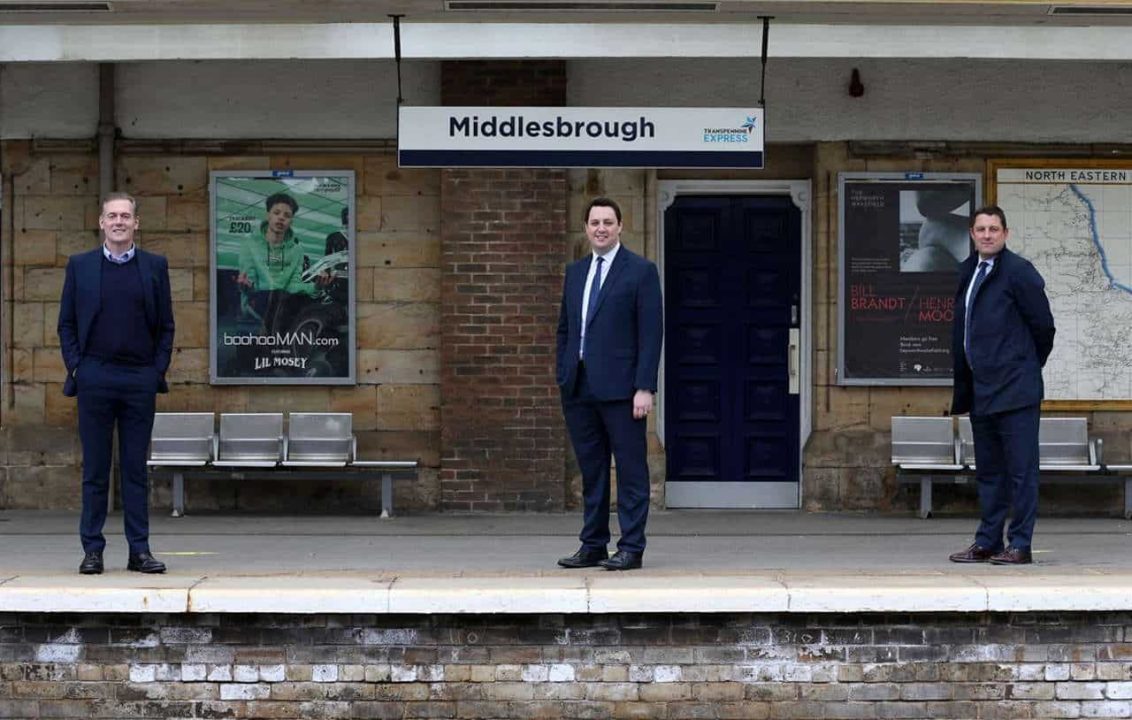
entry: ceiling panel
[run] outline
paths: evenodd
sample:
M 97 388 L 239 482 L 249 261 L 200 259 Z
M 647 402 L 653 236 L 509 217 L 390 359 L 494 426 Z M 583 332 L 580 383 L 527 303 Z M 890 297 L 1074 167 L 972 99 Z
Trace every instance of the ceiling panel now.
M 187 0 L 106 0 L 110 11 L 14 11 L 32 5 L 48 8 L 67 6 L 67 0 L 45 0 L 35 3 L 0 0 L 0 24 L 178 24 L 262 22 L 269 23 L 330 23 L 386 21 L 390 14 L 404 14 L 405 22 L 694 23 L 756 22 L 759 16 L 768 15 L 783 23 L 905 24 L 952 25 L 995 23 L 1081 26 L 1131 23 L 1132 1 L 1101 0 L 1060 2 L 1055 5 L 1076 12 L 1066 15 L 1051 15 L 1052 3 L 1021 0 L 998 2 L 938 2 L 920 1 L 890 2 L 809 0 L 718 0 L 716 11 L 655 10 L 667 0 L 610 0 L 619 6 L 642 7 L 628 12 L 592 9 L 609 5 L 599 0 L 579 3 L 585 8 L 573 11 L 540 9 L 564 5 L 560 0 L 525 0 L 526 10 L 506 9 L 449 10 L 444 0 Z M 1081 9 L 1098 8 L 1103 13 L 1079 15 Z M 671 0 L 682 8 L 687 2 Z

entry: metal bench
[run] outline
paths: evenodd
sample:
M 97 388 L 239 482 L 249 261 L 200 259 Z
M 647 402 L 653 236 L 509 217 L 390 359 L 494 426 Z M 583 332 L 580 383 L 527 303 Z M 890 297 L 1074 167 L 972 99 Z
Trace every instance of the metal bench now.
M 1042 483 L 1121 482 L 1124 486 L 1124 517 L 1132 519 L 1132 465 L 1103 465 L 1103 444 L 1100 438 L 1089 438 L 1087 419 L 1082 417 L 1044 417 L 1040 419 L 1039 436 L 1039 467 Z M 921 485 L 920 517 L 931 516 L 931 483 L 943 481 L 961 484 L 966 483 L 977 469 L 972 425 L 969 416 L 960 416 L 957 421 L 956 460 L 959 467 L 948 475 L 942 467 L 937 470 L 938 474 L 925 472 L 919 478 L 910 478 L 898 467 L 898 474 L 905 483 L 919 481 Z M 893 461 L 896 465 L 897 418 L 893 417 Z M 924 490 L 925 485 L 929 488 L 925 496 Z
M 1109 474 L 1115 482 L 1122 482 L 1124 490 L 1124 506 L 1123 515 L 1125 519 L 1132 519 L 1132 464 L 1126 463 L 1118 463 L 1114 464 L 1107 464 L 1104 466 L 1106 474 Z
M 892 439 L 891 444 L 892 462 L 897 468 L 898 481 L 904 483 L 918 483 L 920 487 L 920 517 L 927 518 L 931 515 L 933 481 L 955 481 L 964 467 L 958 460 L 959 450 L 951 417 L 915 417 L 897 416 L 892 418 Z
M 183 496 L 185 468 L 198 468 L 206 466 L 214 457 L 215 437 L 215 421 L 213 413 L 156 413 L 154 422 L 147 465 L 154 468 L 168 468 L 173 476 L 174 510 L 173 515 L 179 518 L 183 511 L 178 509 L 176 499 Z
M 1088 437 L 1087 418 L 1042 417 L 1040 421 L 1039 432 L 1039 469 L 1044 472 L 1099 472 L 1102 468 L 1100 461 L 1102 446 L 1100 439 Z M 960 416 L 958 422 L 960 461 L 971 470 L 976 469 L 972 424 L 969 416 Z
M 416 474 L 419 461 L 363 460 L 357 458 L 357 443 L 352 431 L 352 415 L 348 413 L 290 413 L 285 434 L 283 413 L 226 413 L 221 415 L 219 435 L 212 433 L 214 419 L 211 413 L 173 414 L 168 416 L 193 416 L 199 434 L 207 424 L 208 433 L 202 443 L 197 435 L 197 455 L 187 464 L 151 459 L 151 466 L 171 469 L 173 476 L 173 517 L 183 517 L 185 508 L 184 480 L 188 477 L 214 477 L 218 474 L 239 479 L 337 479 L 354 476 L 364 479 L 376 477 L 381 479 L 381 518 L 387 518 L 393 515 L 392 480 L 396 474 Z M 162 418 L 160 427 L 169 426 L 170 420 Z M 155 441 L 159 425 L 155 419 Z M 198 454 L 202 450 L 207 453 L 202 457 Z
M 381 518 L 390 518 L 393 513 L 393 504 L 392 483 L 393 475 L 411 472 L 415 476 L 419 461 L 361 460 L 355 459 L 350 466 L 365 471 L 380 471 L 382 482 L 382 507 Z
M 1088 437 L 1087 418 L 1043 418 L 1040 430 L 1039 449 L 1043 481 L 1058 482 L 1110 482 L 1123 484 L 1124 496 L 1123 518 L 1132 519 L 1132 465 L 1116 464 L 1107 465 L 1103 463 L 1103 439 Z
M 220 431 L 217 437 L 217 446 L 212 465 L 219 468 L 274 468 L 283 458 L 283 413 L 223 413 L 220 419 Z
M 289 417 L 288 430 L 285 440 L 285 467 L 318 468 L 349 468 L 364 477 L 378 472 L 381 479 L 382 518 L 392 517 L 393 505 L 392 483 L 394 474 L 415 471 L 418 466 L 418 461 L 360 460 L 357 456 L 357 443 L 352 431 L 352 415 L 348 413 L 291 413 Z M 313 476 L 308 472 L 307 477 Z
M 1041 418 L 1039 433 L 1039 464 L 1042 471 L 1091 473 L 1100 471 L 1101 440 L 1088 438 L 1087 418 L 1052 418 Z
M 284 438 L 284 455 L 283 466 L 288 467 L 344 467 L 356 456 L 356 441 L 352 433 L 352 415 L 348 413 L 290 413 L 287 434 Z
M 958 417 L 957 421 L 959 449 L 959 461 L 968 469 L 972 471 L 976 470 L 975 454 L 972 423 L 969 416 L 965 415 Z

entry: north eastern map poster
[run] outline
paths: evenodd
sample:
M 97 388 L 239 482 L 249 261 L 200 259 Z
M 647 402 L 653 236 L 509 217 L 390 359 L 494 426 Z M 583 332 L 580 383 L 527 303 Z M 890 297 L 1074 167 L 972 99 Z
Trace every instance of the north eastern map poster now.
M 1116 401 L 1132 401 L 1132 163 L 1075 162 L 1062 160 L 1016 161 L 991 161 L 988 167 L 991 197 L 1005 211 L 1009 229 L 1007 246 L 1031 261 L 1044 278 L 1056 326 L 1054 349 L 1043 371 L 1046 401 L 1083 401 L 1105 407 Z

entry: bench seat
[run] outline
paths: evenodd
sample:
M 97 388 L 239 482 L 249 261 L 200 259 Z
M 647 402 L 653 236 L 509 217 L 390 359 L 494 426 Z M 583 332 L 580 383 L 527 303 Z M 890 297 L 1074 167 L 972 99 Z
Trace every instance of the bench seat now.
M 948 455 L 948 436 L 952 431 L 951 418 L 893 416 L 892 421 L 892 463 L 896 466 L 898 482 L 920 484 L 920 517 L 926 518 L 932 515 L 932 486 L 936 483 L 964 484 L 974 477 L 977 470 L 972 426 L 969 416 L 959 416 L 953 439 L 954 455 Z M 1102 463 L 1103 445 L 1101 439 L 1088 437 L 1087 418 L 1042 417 L 1039 431 L 1039 469 L 1041 483 L 1123 482 L 1125 491 L 1124 518 L 1132 518 L 1132 475 L 1125 477 L 1122 473 L 1132 473 L 1132 465 L 1106 465 Z
M 333 479 L 352 478 L 381 480 L 381 517 L 387 518 L 393 515 L 393 476 L 410 474 L 415 477 L 419 464 L 416 460 L 363 460 L 357 458 L 357 441 L 352 432 L 352 415 L 348 413 L 290 413 L 285 435 L 283 413 L 226 413 L 221 415 L 219 434 L 214 433 L 215 419 L 212 413 L 157 413 L 148 465 L 160 472 L 167 471 L 173 478 L 173 517 L 184 515 L 184 483 L 186 479 L 222 476 L 237 479 Z

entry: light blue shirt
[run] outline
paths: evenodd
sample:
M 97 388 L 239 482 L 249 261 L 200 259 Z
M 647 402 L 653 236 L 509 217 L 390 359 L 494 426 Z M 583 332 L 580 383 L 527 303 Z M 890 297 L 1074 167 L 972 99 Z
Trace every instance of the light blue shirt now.
M 102 247 L 105 258 L 111 262 L 118 264 L 124 264 L 130 261 L 136 253 L 136 247 L 133 243 L 122 255 L 115 256 L 111 251 L 108 246 L 104 243 Z

